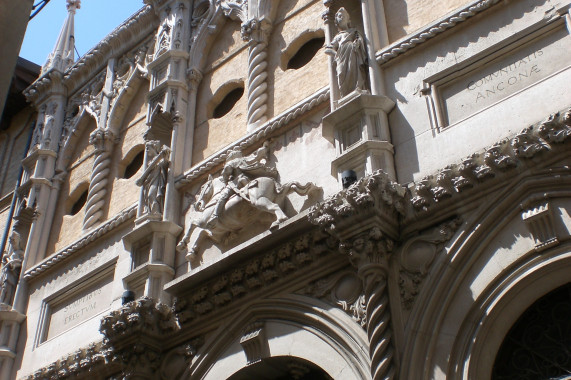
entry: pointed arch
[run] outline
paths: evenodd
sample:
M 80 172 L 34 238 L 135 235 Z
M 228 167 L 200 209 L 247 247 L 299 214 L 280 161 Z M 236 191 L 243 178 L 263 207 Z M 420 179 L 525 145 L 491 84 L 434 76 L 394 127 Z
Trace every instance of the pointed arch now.
M 521 219 L 522 204 L 544 200 L 556 202 L 567 209 L 571 208 L 571 175 L 563 170 L 556 174 L 557 169 L 536 170 L 534 175 L 514 180 L 511 185 L 497 190 L 494 201 L 488 203 L 472 215 L 462 228 L 448 250 L 437 258 L 412 310 L 406 329 L 406 341 L 402 346 L 407 348 L 402 354 L 402 363 L 415 363 L 409 366 L 403 366 L 401 376 L 405 378 L 426 379 L 434 377 L 436 371 L 451 379 L 478 378 L 489 378 L 490 374 L 484 376 L 481 371 L 490 370 L 502 339 L 522 311 L 543 295 L 568 281 L 571 264 L 571 244 L 567 243 L 540 253 L 536 252 L 528 229 Z M 490 367 L 481 367 L 488 364 L 491 357 Z
M 271 357 L 290 356 L 306 360 L 321 368 L 333 378 L 354 379 L 361 379 L 370 377 L 367 333 L 346 314 L 341 310 L 309 297 L 298 295 L 288 295 L 283 297 L 260 300 L 249 306 L 228 324 L 221 326 L 208 340 L 201 350 L 209 355 L 198 355 L 199 359 L 183 374 L 182 379 L 199 378 L 210 379 L 227 378 L 247 365 L 240 343 L 245 327 L 254 322 L 263 322 Z
M 87 111 L 85 107 L 80 107 L 79 113 L 75 116 L 74 120 L 68 128 L 68 134 L 63 140 L 62 144 L 56 165 L 56 172 L 65 172 L 70 164 L 70 161 L 77 147 L 78 140 L 88 126 L 90 120 L 97 122 L 94 118 L 92 114 Z

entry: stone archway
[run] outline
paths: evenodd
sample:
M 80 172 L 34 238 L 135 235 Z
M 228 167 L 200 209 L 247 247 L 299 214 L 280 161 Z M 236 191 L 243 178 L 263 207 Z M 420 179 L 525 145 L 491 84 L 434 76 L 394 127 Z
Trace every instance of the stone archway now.
M 332 378 L 322 369 L 309 361 L 294 357 L 286 356 L 276 357 L 266 358 L 254 364 L 252 364 L 240 370 L 228 378 L 228 380 L 249 380 L 253 379 L 262 380 L 332 380 Z
M 504 339 L 496 356 L 492 373 L 492 380 L 510 380 L 559 379 L 568 378 L 571 374 L 571 283 L 567 283 L 544 296 L 532 304 L 519 318 L 511 328 Z

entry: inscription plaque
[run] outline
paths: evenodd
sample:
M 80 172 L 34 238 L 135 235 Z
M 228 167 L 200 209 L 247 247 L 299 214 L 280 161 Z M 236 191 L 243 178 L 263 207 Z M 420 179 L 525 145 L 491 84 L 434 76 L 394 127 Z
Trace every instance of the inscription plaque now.
M 571 38 L 564 25 L 564 23 L 549 31 L 545 31 L 524 44 L 512 49 L 505 48 L 501 51 L 487 56 L 454 74 L 442 79 L 435 83 L 440 101 L 439 124 L 444 127 L 453 124 L 502 100 L 513 94 L 539 82 L 553 74 L 569 66 L 571 59 Z
M 49 322 L 45 339 L 49 339 L 97 315 L 101 312 L 109 308 L 112 300 L 111 296 L 113 275 L 107 275 L 92 285 L 85 288 L 75 293 L 73 288 L 67 292 L 72 294 L 65 296 L 63 300 L 54 302 L 54 304 L 50 305 Z

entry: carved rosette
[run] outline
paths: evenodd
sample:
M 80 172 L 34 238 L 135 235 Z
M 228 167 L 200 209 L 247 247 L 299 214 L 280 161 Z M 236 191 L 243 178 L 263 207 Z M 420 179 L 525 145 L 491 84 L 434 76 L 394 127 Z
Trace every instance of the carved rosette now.
M 108 360 L 118 364 L 123 368 L 124 375 L 128 378 L 142 378 L 153 379 L 161 364 L 163 344 L 165 338 L 179 330 L 179 326 L 170 308 L 166 305 L 156 302 L 149 298 L 144 297 L 126 305 L 104 317 L 101 322 L 100 331 L 104 336 L 104 347 L 107 351 Z
M 114 135 L 110 130 L 96 129 L 90 136 L 90 143 L 95 147 L 95 156 L 86 205 L 86 213 L 84 219 L 83 229 L 86 230 L 100 222 L 103 216 L 105 204 L 105 199 L 107 192 L 108 178 L 110 170 L 111 160 L 111 147 L 114 140 Z

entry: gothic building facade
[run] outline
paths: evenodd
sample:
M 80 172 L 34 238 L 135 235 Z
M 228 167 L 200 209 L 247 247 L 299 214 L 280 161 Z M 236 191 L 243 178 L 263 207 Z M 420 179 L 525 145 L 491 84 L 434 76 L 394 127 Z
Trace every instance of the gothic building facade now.
M 0 224 L 3 228 L 0 306 L 0 378 L 5 379 L 479 379 L 543 379 L 571 377 L 571 236 L 571 35 L 571 0 L 360 0 L 145 0 L 145 5 L 78 61 L 73 61 L 74 16 L 80 0 L 67 0 L 68 19 L 38 78 L 23 91 L 30 105 L 14 110 L 0 131 Z

